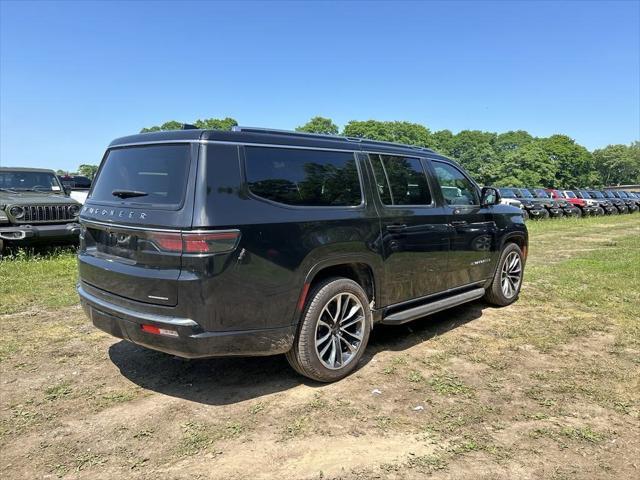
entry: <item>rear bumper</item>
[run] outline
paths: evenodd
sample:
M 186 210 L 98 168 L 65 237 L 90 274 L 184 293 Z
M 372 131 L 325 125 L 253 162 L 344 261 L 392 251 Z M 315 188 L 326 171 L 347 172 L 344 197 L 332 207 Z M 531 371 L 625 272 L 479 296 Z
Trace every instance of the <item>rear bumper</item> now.
M 49 225 L 16 225 L 0 227 L 0 239 L 6 241 L 12 242 L 27 243 L 42 241 L 51 241 L 74 240 L 78 238 L 81 228 L 80 223 L 72 223 Z
M 295 326 L 291 326 L 268 329 L 218 332 L 204 331 L 194 320 L 139 312 L 107 302 L 93 295 L 78 284 L 78 291 L 83 309 L 96 327 L 114 336 L 151 349 L 186 358 L 204 358 L 222 356 L 261 356 L 285 353 L 292 347 L 295 334 Z M 174 331 L 178 336 L 168 336 L 149 333 L 142 330 L 142 324 Z

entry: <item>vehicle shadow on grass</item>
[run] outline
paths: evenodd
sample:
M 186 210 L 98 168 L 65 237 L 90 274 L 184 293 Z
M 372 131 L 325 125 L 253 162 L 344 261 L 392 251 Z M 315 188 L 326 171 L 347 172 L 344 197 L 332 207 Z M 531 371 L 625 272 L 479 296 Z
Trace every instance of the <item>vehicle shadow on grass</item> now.
M 264 357 L 234 357 L 188 360 L 149 350 L 126 341 L 120 341 L 109 348 L 110 359 L 126 378 L 143 388 L 167 395 L 209 405 L 227 405 L 287 390 L 302 384 L 316 388 L 323 385 L 300 376 L 291 369 L 283 355 Z M 379 353 L 385 351 L 401 352 L 481 317 L 484 309 L 490 307 L 482 302 L 473 302 L 400 326 L 378 325 L 373 331 L 366 351 L 360 363 L 361 368 Z M 347 377 L 343 382 L 349 382 Z

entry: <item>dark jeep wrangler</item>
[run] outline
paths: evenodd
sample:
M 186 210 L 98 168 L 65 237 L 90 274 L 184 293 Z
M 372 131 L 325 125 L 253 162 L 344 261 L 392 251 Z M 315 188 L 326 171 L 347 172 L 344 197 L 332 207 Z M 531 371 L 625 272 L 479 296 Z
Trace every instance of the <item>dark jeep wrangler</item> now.
M 375 323 L 400 324 L 482 297 L 494 305 L 508 305 L 518 299 L 529 240 L 520 208 L 501 204 L 496 188 L 480 188 L 457 163 L 425 148 L 344 137 L 238 128 L 233 131 L 187 130 L 141 134 L 117 139 L 109 145 L 81 214 L 82 232 L 79 253 L 79 295 L 89 317 L 98 328 L 142 346 L 185 357 L 286 354 L 294 370 L 319 382 L 338 380 L 356 369 Z
M 4 246 L 43 243 L 69 242 L 77 241 L 81 226 L 77 222 L 81 206 L 78 202 L 68 197 L 67 193 L 52 170 L 29 168 L 5 168 L 0 168 L 0 254 Z

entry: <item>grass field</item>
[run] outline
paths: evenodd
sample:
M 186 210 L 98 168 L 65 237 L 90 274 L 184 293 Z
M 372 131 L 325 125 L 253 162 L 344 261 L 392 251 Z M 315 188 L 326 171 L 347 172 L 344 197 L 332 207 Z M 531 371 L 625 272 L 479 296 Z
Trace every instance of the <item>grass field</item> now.
M 74 290 L 76 271 L 71 249 L 41 255 L 20 255 L 0 261 L 0 371 L 1 375 L 0 446 L 3 478 L 101 478 L 340 479 L 505 478 L 549 479 L 638 478 L 640 472 L 640 215 L 529 223 L 530 250 L 522 295 L 516 304 L 499 310 L 476 302 L 399 327 L 376 327 L 360 370 L 337 384 L 320 385 L 305 381 L 290 370 L 283 357 L 187 361 L 142 349 L 97 331 L 83 318 Z

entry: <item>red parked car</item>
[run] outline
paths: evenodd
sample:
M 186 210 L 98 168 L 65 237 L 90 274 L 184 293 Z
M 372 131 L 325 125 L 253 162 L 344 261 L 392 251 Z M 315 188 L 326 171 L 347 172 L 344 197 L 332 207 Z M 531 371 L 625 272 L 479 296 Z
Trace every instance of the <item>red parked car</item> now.
M 584 199 L 578 198 L 573 191 L 568 190 L 546 189 L 552 198 L 558 200 L 558 199 L 563 200 L 577 207 L 581 210 L 583 216 L 595 216 L 604 214 L 604 211 L 595 206 L 589 205 L 587 203 Z

